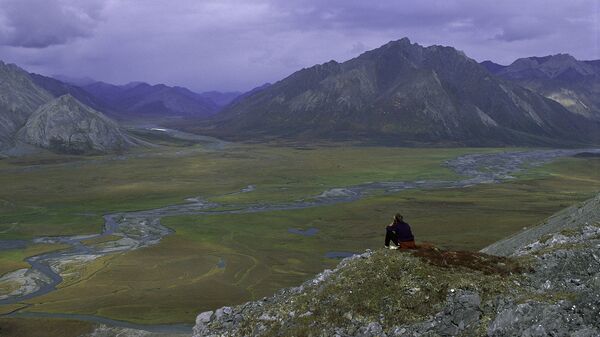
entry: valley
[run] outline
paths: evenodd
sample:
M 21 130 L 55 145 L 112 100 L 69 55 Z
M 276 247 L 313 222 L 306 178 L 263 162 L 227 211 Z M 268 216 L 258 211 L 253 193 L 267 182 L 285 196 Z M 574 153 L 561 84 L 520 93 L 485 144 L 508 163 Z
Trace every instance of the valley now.
M 549 215 L 571 203 L 586 199 L 600 188 L 599 159 L 572 157 L 583 150 L 558 150 L 471 148 L 438 149 L 316 145 L 295 148 L 267 145 L 201 143 L 191 146 L 182 146 L 170 137 L 160 148 L 144 149 L 125 155 L 76 158 L 55 155 L 45 158 L 21 158 L 0 160 L 3 179 L 11 179 L 10 190 L 2 190 L 2 214 L 0 223 L 1 265 L 6 274 L 28 266 L 19 261 L 51 261 L 50 286 L 23 297 L 2 300 L 1 311 L 23 319 L 75 319 L 148 329 L 166 324 L 176 331 L 180 325 L 191 324 L 198 312 L 269 295 L 278 289 L 300 283 L 325 268 L 336 265 L 338 257 L 381 245 L 382 229 L 397 210 L 404 212 L 412 225 L 419 240 L 454 249 L 479 249 Z M 21 245 L 10 249 L 12 241 Z

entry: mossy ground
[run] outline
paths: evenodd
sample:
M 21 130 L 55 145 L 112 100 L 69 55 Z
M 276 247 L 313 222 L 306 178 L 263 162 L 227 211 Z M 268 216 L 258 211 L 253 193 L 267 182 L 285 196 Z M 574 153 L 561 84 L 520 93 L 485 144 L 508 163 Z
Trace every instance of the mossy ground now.
M 320 336 L 322 331 L 332 327 L 356 324 L 365 325 L 371 322 L 378 322 L 384 326 L 404 325 L 425 320 L 440 311 L 449 293 L 460 289 L 478 292 L 484 301 L 507 292 L 521 276 L 522 267 L 515 261 L 472 252 L 451 252 L 428 248 L 415 251 L 399 251 L 377 250 L 370 258 L 353 260 L 345 267 L 318 286 L 306 288 L 301 294 L 282 299 L 271 305 L 261 308 L 260 313 L 268 313 L 273 316 L 288 317 L 293 312 L 295 317 L 271 322 L 262 320 L 268 330 L 267 336 Z M 256 323 L 261 321 L 257 316 L 244 321 L 239 333 L 251 335 Z M 310 316 L 297 317 L 310 311 Z

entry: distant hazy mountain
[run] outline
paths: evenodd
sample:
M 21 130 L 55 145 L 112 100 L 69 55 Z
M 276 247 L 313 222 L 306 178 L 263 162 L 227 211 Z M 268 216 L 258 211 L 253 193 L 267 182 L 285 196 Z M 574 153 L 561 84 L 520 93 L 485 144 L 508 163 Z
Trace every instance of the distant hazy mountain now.
M 239 92 L 226 92 L 212 91 L 204 92 L 199 94 L 200 96 L 205 98 L 213 102 L 219 109 L 229 104 L 243 93 Z
M 23 143 L 45 148 L 58 152 L 77 153 L 87 153 L 110 152 L 122 150 L 136 143 L 134 139 L 130 137 L 112 121 L 100 113 L 78 101 L 69 94 L 53 99 L 60 91 L 77 93 L 77 90 L 52 79 L 37 75 L 32 75 L 15 65 L 0 63 L 0 149 L 5 150 L 13 149 Z M 43 83 L 47 87 L 53 90 L 53 94 L 35 83 L 37 81 Z
M 399 144 L 424 143 L 474 145 L 556 145 L 573 143 L 595 143 L 599 141 L 598 125 L 565 109 L 559 104 L 522 87 L 493 76 L 482 66 L 454 48 L 438 46 L 423 47 L 402 38 L 343 63 L 332 61 L 301 70 L 270 86 L 235 101 L 214 118 L 211 125 L 202 131 L 231 138 L 246 139 L 258 137 L 283 137 L 295 139 L 316 139 L 363 140 Z
M 531 57 L 518 59 L 508 66 L 493 66 L 491 62 L 486 64 L 482 63 L 490 72 L 504 79 L 512 81 L 558 102 L 571 111 L 593 119 L 600 120 L 600 60 L 592 61 L 580 61 L 567 54 L 558 54 L 544 57 Z
M 116 123 L 97 111 L 83 104 L 70 95 L 66 94 L 47 103 L 38 108 L 29 118 L 26 124 L 18 133 L 17 138 L 21 141 L 57 152 L 76 154 L 118 152 L 135 145 L 135 141 L 122 131 Z
M 83 89 L 93 96 L 104 105 L 108 107 L 113 114 L 122 118 L 151 116 L 156 117 L 191 117 L 204 118 L 214 115 L 218 110 L 220 106 L 215 100 L 220 102 L 230 100 L 227 94 L 219 95 L 215 92 L 204 95 L 195 93 L 183 87 L 170 87 L 162 84 L 152 85 L 141 82 L 134 82 L 121 86 L 109 84 L 102 82 L 97 82 L 83 87 Z

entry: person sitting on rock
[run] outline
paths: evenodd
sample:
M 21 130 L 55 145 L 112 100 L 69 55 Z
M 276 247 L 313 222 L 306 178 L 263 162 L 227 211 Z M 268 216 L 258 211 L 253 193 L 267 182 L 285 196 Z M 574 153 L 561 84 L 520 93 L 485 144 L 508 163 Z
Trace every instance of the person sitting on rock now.
M 409 224 L 403 221 L 403 216 L 398 213 L 393 217 L 393 222 L 387 226 L 386 230 L 385 243 L 385 247 L 391 249 L 416 249 L 414 238 Z M 392 241 L 396 246 L 390 246 L 390 241 Z

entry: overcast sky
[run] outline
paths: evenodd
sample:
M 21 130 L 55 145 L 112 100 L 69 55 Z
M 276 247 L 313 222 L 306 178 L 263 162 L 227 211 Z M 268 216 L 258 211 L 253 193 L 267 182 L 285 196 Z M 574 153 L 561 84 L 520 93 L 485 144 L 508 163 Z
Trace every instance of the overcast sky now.
M 479 61 L 489 59 L 505 65 L 519 57 L 569 53 L 580 59 L 600 59 L 600 0 L 427 0 L 411 1 L 389 0 L 0 0 L 0 60 L 15 63 L 28 70 L 48 75 L 58 74 L 76 77 L 88 77 L 114 83 L 124 83 L 135 80 L 185 86 L 197 91 L 214 90 L 247 90 L 263 83 L 276 81 L 301 68 L 332 60 L 343 61 L 390 41 L 406 37 L 422 45 L 440 44 L 453 46 Z

